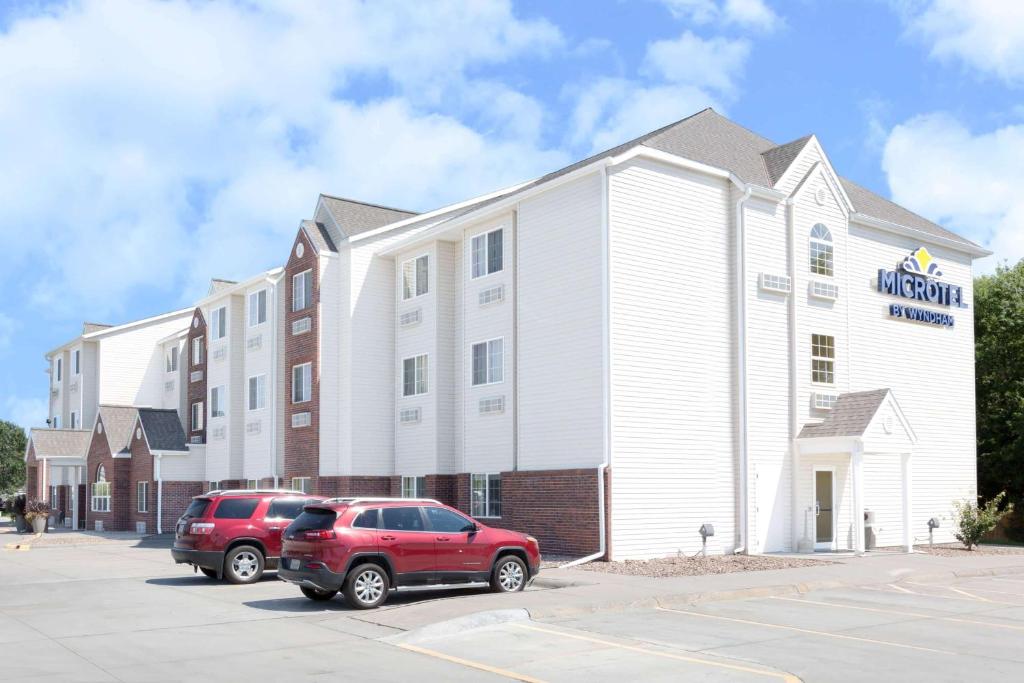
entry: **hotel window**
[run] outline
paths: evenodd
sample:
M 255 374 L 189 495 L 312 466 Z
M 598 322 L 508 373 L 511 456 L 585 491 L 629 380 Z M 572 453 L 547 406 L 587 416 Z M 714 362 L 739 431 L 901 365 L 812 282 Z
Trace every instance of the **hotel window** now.
M 500 474 L 471 474 L 471 513 L 473 517 L 501 517 L 501 481 Z
M 57 357 L 55 367 L 56 376 L 56 380 L 58 383 L 62 381 L 62 359 Z
M 52 419 L 53 428 L 56 429 L 60 429 L 61 426 L 60 421 L 60 417 L 59 415 L 55 415 Z
M 178 369 L 178 357 L 179 353 L 177 345 L 168 349 L 166 356 L 166 372 L 176 372 Z
M 249 411 L 262 409 L 266 407 L 265 387 L 266 381 L 266 375 L 253 376 L 248 378 L 248 407 Z
M 263 289 L 249 294 L 249 326 L 253 327 L 266 322 L 267 316 L 267 290 Z
M 812 382 L 818 384 L 834 384 L 835 348 L 835 341 L 833 336 L 812 334 L 811 347 L 812 365 L 811 370 Z
M 100 465 L 97 470 L 95 481 L 91 486 L 91 502 L 90 507 L 92 512 L 109 512 L 111 491 L 110 484 L 106 479 L 104 466 Z
M 473 237 L 471 242 L 472 262 L 472 278 L 480 277 L 503 270 L 503 230 L 499 229 Z
M 209 481 L 208 484 L 208 490 L 210 491 L 219 490 L 219 482 L 217 481 Z
M 427 379 L 428 363 L 428 359 L 427 355 L 420 355 L 414 357 L 403 359 L 403 396 L 413 396 L 427 393 L 428 387 Z
M 472 345 L 472 382 L 473 386 L 499 383 L 503 381 L 503 339 L 500 338 Z
M 222 339 L 226 336 L 227 332 L 226 328 L 227 324 L 227 311 L 226 307 L 220 307 L 212 311 L 211 328 L 211 339 L 216 340 Z
M 201 365 L 203 361 L 203 341 L 201 337 L 195 337 L 192 341 L 192 365 L 197 366 Z
M 254 490 L 258 489 L 258 481 L 255 479 L 248 479 L 246 483 L 246 490 Z
M 814 274 L 832 277 L 834 273 L 834 251 L 831 233 L 824 225 L 819 223 L 813 226 L 810 235 L 810 245 L 809 249 L 810 259 L 810 272 Z
M 77 376 L 81 374 L 80 357 L 81 350 L 76 350 L 72 352 L 73 370 L 73 374 Z
M 291 489 L 294 491 L 299 491 L 307 494 L 311 492 L 311 477 L 295 477 L 291 479 Z
M 144 513 L 148 512 L 148 503 L 149 481 L 139 481 L 137 484 L 137 511 L 140 513 Z
M 211 418 L 222 417 L 226 415 L 225 387 L 222 385 L 214 387 L 210 390 L 210 404 L 211 408 L 210 415 Z
M 292 399 L 292 403 L 299 403 L 306 402 L 311 400 L 311 363 L 306 363 L 293 366 Z
M 70 429 L 78 429 L 78 423 L 77 414 L 74 410 L 70 414 L 70 423 L 69 425 Z
M 204 409 L 204 405 L 202 401 L 191 404 L 191 432 L 200 431 L 203 429 Z
M 292 281 L 293 290 L 292 293 L 292 310 L 297 311 L 302 310 L 309 306 L 311 302 L 312 276 L 312 270 L 307 270 L 293 276 Z
M 405 261 L 402 265 L 402 282 L 403 300 L 407 300 L 428 293 L 428 279 L 429 275 L 428 256 L 424 255 L 416 258 Z
M 403 476 L 401 494 L 403 498 L 421 498 L 425 496 L 425 476 Z

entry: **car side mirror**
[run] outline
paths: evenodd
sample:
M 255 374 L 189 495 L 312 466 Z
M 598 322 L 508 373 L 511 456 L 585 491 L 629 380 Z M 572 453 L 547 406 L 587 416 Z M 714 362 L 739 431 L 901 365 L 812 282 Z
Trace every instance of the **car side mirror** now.
M 480 530 L 480 526 L 474 522 L 475 523 L 470 523 L 463 527 L 462 531 L 470 533 L 476 533 Z

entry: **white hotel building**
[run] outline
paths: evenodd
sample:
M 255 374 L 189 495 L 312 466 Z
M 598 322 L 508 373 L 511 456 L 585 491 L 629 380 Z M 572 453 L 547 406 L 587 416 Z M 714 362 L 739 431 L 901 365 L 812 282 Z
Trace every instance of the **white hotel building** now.
M 422 215 L 321 195 L 312 220 L 302 222 L 285 267 L 241 284 L 226 284 L 198 305 L 182 344 L 189 349 L 189 397 L 179 412 L 206 481 L 241 483 L 276 480 L 329 495 L 383 493 L 435 496 L 491 523 L 530 531 L 548 552 L 640 559 L 701 549 L 701 525 L 713 525 L 708 552 L 763 552 L 909 545 L 928 534 L 927 520 L 940 518 L 936 540 L 951 540 L 951 501 L 976 494 L 971 265 L 986 250 L 840 177 L 813 135 L 779 146 L 708 110 L 531 182 Z M 268 319 L 262 333 L 249 326 L 252 293 L 266 288 Z M 265 408 L 250 410 L 252 377 L 264 376 Z

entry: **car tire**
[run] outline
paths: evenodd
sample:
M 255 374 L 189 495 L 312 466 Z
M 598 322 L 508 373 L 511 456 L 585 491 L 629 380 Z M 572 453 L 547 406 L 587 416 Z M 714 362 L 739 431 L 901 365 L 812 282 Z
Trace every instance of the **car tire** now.
M 518 557 L 514 555 L 504 555 L 497 560 L 492 571 L 491 582 L 492 591 L 501 593 L 518 592 L 524 590 L 528 579 L 528 573 L 525 563 Z
M 337 595 L 338 591 L 327 591 L 321 590 L 307 586 L 300 586 L 300 589 L 303 595 L 309 599 L 315 601 L 329 601 Z
M 224 565 L 224 577 L 232 584 L 247 584 L 259 581 L 263 574 L 265 563 L 263 555 L 258 548 L 248 545 L 241 545 L 231 549 L 226 555 Z
M 204 567 L 200 567 L 199 570 L 207 577 L 214 579 L 218 579 L 218 573 L 216 570 Z
M 372 609 L 378 607 L 387 599 L 389 587 L 389 581 L 387 573 L 380 565 L 373 563 L 366 563 L 355 566 L 351 569 L 346 577 L 343 589 L 344 595 L 349 605 L 357 609 Z

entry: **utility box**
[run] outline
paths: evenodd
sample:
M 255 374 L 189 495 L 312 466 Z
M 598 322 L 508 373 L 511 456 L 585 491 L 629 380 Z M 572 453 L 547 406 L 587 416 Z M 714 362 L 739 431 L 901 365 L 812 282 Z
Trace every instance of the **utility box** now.
M 871 510 L 865 510 L 864 515 L 864 528 L 865 550 L 874 550 L 877 542 L 875 530 L 875 512 Z

